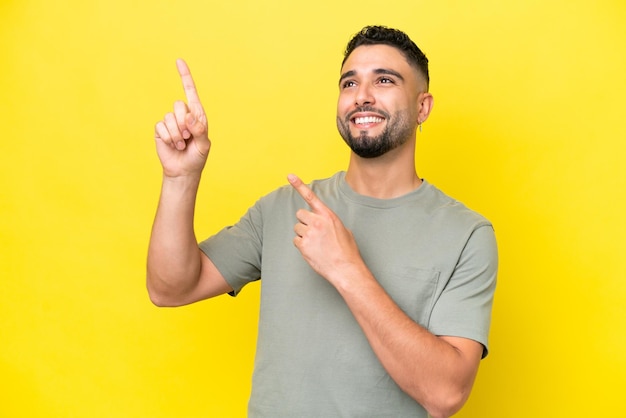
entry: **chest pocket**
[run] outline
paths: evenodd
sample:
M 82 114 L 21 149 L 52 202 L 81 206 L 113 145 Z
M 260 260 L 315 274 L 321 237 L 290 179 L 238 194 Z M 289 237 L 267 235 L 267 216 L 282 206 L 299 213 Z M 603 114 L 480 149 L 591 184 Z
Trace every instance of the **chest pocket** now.
M 384 266 L 373 272 L 378 281 L 390 296 L 409 317 L 424 327 L 428 329 L 431 314 L 437 297 L 438 282 L 440 275 L 439 271 L 433 270 L 422 269 L 411 267 L 400 267 L 396 268 L 388 266 Z

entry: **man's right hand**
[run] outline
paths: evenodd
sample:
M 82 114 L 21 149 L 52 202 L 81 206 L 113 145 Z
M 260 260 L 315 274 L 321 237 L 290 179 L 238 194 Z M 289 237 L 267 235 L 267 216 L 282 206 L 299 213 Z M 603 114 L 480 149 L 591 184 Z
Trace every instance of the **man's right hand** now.
M 176 64 L 181 78 L 188 103 L 181 101 L 175 101 L 173 112 L 167 113 L 163 119 L 155 125 L 155 136 L 157 152 L 163 168 L 164 176 L 169 177 L 192 176 L 199 176 L 205 164 L 211 145 L 208 135 L 207 119 L 188 66 L 183 60 L 179 59 Z

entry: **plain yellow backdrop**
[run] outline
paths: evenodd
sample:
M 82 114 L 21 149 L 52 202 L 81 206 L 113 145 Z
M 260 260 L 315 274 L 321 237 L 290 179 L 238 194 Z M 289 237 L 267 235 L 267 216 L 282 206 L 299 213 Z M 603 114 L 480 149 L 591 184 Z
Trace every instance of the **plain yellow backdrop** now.
M 83 1 L 1 0 L 0 5 L 0 417 L 244 417 L 255 348 L 259 286 L 251 285 L 238 298 L 223 297 L 184 308 L 160 309 L 150 305 L 144 285 L 146 247 L 160 187 L 160 169 L 153 145 L 153 126 L 182 94 L 174 59 L 184 57 L 190 65 L 209 117 L 213 148 L 200 191 L 195 228 L 200 239 L 236 220 L 258 197 L 285 183 L 286 173 L 295 172 L 308 182 L 346 168 L 348 153 L 334 127 L 339 66 L 346 41 L 366 23 L 398 27 L 411 35 L 430 57 L 435 108 L 418 139 L 418 174 L 493 220 L 499 241 L 501 265 L 493 319 L 490 355 L 483 361 L 473 394 L 459 417 L 524 417 L 623 416 L 623 392 L 626 385 L 626 189 L 626 127 L 626 4 L 621 0 L 437 1 L 217 1 L 113 0 Z

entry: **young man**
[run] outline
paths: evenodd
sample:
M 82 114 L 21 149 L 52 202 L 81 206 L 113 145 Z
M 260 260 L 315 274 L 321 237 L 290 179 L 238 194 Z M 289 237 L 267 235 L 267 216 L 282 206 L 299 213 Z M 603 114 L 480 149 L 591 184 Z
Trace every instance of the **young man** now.
M 306 186 L 296 175 L 288 175 L 289 184 L 262 198 L 235 225 L 198 244 L 193 231 L 194 206 L 201 173 L 210 149 L 206 117 L 186 63 L 177 61 L 188 102 L 175 102 L 173 111 L 156 125 L 156 144 L 164 175 L 160 202 L 153 228 L 148 257 L 147 284 L 151 300 L 158 306 L 183 305 L 225 293 L 236 294 L 249 282 L 263 278 L 258 342 L 249 411 L 250 417 L 427 417 L 447 417 L 459 410 L 469 396 L 481 357 L 485 357 L 497 268 L 497 252 L 492 224 L 419 177 L 415 168 L 416 130 L 429 116 L 434 100 L 428 89 L 428 61 L 418 47 L 401 31 L 378 26 L 365 28 L 349 42 L 340 74 L 337 125 L 341 135 L 352 150 L 347 171 Z

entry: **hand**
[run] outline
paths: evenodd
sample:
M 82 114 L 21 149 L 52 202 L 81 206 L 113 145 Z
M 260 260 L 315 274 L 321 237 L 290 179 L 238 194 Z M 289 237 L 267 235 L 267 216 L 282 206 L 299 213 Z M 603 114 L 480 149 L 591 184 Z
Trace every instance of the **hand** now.
M 157 152 L 163 168 L 165 177 L 178 177 L 192 174 L 199 175 L 204 167 L 211 145 L 208 135 L 207 119 L 188 66 L 183 60 L 179 59 L 177 63 L 177 68 L 181 78 L 187 99 L 187 105 L 182 101 L 175 101 L 174 106 L 174 111 L 166 114 L 163 120 L 158 122 L 155 127 L 155 136 Z
M 328 208 L 297 176 L 290 174 L 288 178 L 289 182 L 302 197 L 310 207 L 311 211 L 301 209 L 297 211 L 296 216 L 299 222 L 295 225 L 294 230 L 296 234 L 293 241 L 295 246 L 301 253 L 303 257 L 316 272 L 331 282 L 336 285 L 336 280 L 349 274 L 349 271 L 357 267 L 363 267 L 364 263 L 360 255 L 358 248 L 351 231 L 346 228 L 337 215 Z

